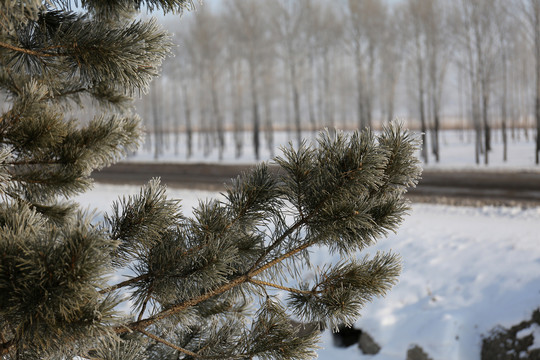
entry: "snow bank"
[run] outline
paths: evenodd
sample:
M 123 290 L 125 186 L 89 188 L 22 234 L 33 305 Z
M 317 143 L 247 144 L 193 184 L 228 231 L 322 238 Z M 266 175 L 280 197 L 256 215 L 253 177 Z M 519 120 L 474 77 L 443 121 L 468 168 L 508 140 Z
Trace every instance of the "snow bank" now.
M 392 250 L 400 253 L 403 259 L 403 271 L 399 283 L 386 298 L 377 300 L 366 307 L 355 327 L 367 330 L 382 347 L 381 352 L 372 358 L 377 360 L 388 359 L 404 359 L 410 344 L 418 344 L 435 360 L 480 359 L 481 335 L 486 335 L 495 325 L 510 326 L 530 316 L 534 309 L 540 307 L 540 248 L 537 243 L 540 230 L 540 208 L 531 209 L 486 207 L 482 208 L 454 207 L 436 205 L 414 204 L 410 215 L 405 221 L 398 232 L 379 242 L 372 250 Z M 359 349 L 334 349 L 328 346 L 331 342 L 330 335 L 326 334 L 327 349 L 320 352 L 320 359 L 359 359 Z M 318 257 L 322 260 L 328 255 L 319 253 Z

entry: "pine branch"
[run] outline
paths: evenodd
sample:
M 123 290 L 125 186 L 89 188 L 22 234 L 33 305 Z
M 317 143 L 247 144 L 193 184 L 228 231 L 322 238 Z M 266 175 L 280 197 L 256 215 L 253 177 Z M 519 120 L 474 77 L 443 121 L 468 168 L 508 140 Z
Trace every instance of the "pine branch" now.
M 140 321 L 136 321 L 126 325 L 117 326 L 113 329 L 117 334 L 121 334 L 135 330 L 144 329 L 153 324 L 159 321 L 176 314 L 188 308 L 196 305 L 215 296 L 223 293 L 236 287 L 248 281 L 250 277 L 247 275 L 242 275 L 233 279 L 229 282 L 211 291 L 209 291 L 195 298 L 184 301 L 168 308 L 155 315 Z
M 135 330 L 143 329 L 159 321 L 176 314 L 190 307 L 196 306 L 198 304 L 213 297 L 221 294 L 247 282 L 250 282 L 253 277 L 272 267 L 286 259 L 306 249 L 313 244 L 311 243 L 307 243 L 294 249 L 262 266 L 259 268 L 249 272 L 247 274 L 238 276 L 232 279 L 227 283 L 211 291 L 209 291 L 195 298 L 187 300 L 172 306 L 151 317 L 125 325 L 115 327 L 114 331 L 118 334 L 129 332 Z M 285 239 L 294 229 L 289 232 L 284 233 L 279 239 Z
M 130 285 L 139 281 L 147 279 L 149 276 L 149 274 L 142 274 L 142 275 L 132 278 L 106 288 L 99 291 L 100 294 L 105 294 Z
M 316 205 L 309 215 L 301 218 L 275 240 L 254 263 L 252 267 L 243 275 L 238 276 L 226 283 L 214 289 L 194 298 L 175 304 L 155 315 L 146 319 L 134 322 L 127 325 L 115 328 L 116 333 L 122 333 L 128 331 L 147 327 L 163 319 L 178 313 L 188 308 L 196 305 L 206 300 L 230 290 L 240 285 L 250 281 L 255 276 L 291 257 L 313 245 L 313 242 L 307 242 L 297 247 L 259 267 L 263 260 L 287 238 L 302 226 L 308 224 L 311 219 L 316 216 L 333 195 L 337 193 L 351 181 L 356 181 L 354 174 L 359 174 L 362 167 L 358 166 L 353 169 L 345 170 L 338 175 L 338 184 Z

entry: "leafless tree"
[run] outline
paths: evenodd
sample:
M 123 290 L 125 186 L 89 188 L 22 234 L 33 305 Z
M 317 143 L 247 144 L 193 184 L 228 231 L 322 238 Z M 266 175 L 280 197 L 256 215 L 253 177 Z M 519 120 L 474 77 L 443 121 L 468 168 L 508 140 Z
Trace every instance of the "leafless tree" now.
M 450 56 L 453 47 L 452 38 L 447 25 L 448 20 L 447 11 L 444 0 L 425 0 L 423 5 L 425 8 L 425 17 L 422 18 L 424 29 L 426 36 L 426 49 L 428 57 L 428 90 L 430 106 L 431 110 L 430 114 L 432 126 L 432 151 L 436 162 L 440 162 L 440 140 L 439 132 L 441 125 L 441 101 L 444 87 L 444 83 Z
M 534 115 L 536 126 L 535 155 L 535 163 L 539 165 L 540 157 L 540 0 L 518 0 L 519 6 L 521 10 L 526 37 L 530 43 L 533 55 L 535 67 L 534 74 Z
M 261 4 L 258 0 L 232 0 L 227 3 L 227 21 L 234 37 L 240 46 L 237 48 L 246 61 L 250 87 L 252 111 L 252 129 L 255 158 L 259 160 L 260 154 L 260 129 L 261 129 L 258 81 L 260 74 L 260 65 L 265 54 L 266 38 L 267 28 L 265 25 L 265 18 L 260 10 Z
M 306 7 L 309 0 L 276 0 L 268 3 L 268 13 L 277 43 L 277 52 L 282 59 L 290 81 L 290 90 L 292 94 L 294 121 L 296 132 L 296 139 L 299 145 L 302 140 L 302 128 L 300 110 L 300 79 L 299 68 L 301 59 L 307 52 L 308 44 L 302 36 L 301 30 L 304 21 L 308 21 Z
M 274 150 L 274 129 L 285 127 L 295 142 L 301 141 L 303 129 L 315 131 L 320 128 L 377 126 L 373 117 L 380 114 L 382 119 L 389 120 L 405 108 L 412 110 L 417 117 L 424 145 L 421 155 L 426 163 L 431 149 L 433 161 L 439 161 L 441 149 L 439 137 L 443 116 L 458 108 L 460 116 L 469 118 L 475 133 L 475 160 L 488 163 L 492 127 L 501 127 L 505 155 L 509 149 L 507 129 L 519 127 L 529 136 L 531 110 L 536 114 L 539 80 L 536 39 L 535 10 L 539 0 L 454 0 L 406 0 L 395 2 L 380 0 L 351 0 L 336 2 L 325 0 L 231 0 L 211 10 L 202 8 L 176 26 L 187 29 L 178 51 L 188 53 L 175 57 L 182 74 L 166 75 L 179 87 L 163 89 L 163 96 L 153 95 L 160 102 L 165 95 L 183 98 L 166 106 L 182 106 L 186 132 L 190 134 L 200 130 L 206 156 L 215 145 L 224 151 L 224 129 L 234 128 L 236 156 L 241 156 L 245 126 L 250 128 L 257 159 L 264 141 L 271 155 Z M 152 123 L 153 116 L 149 114 L 149 129 L 166 126 Z M 188 155 L 192 153 L 192 145 L 188 134 Z M 449 98 L 459 101 L 448 106 L 445 102 Z M 151 101 L 147 101 L 147 111 L 152 112 Z M 398 91 L 400 85 L 405 85 L 406 92 Z
M 219 159 L 222 159 L 225 146 L 225 142 L 223 113 L 220 108 L 220 96 L 219 92 L 220 86 L 221 69 L 224 63 L 224 59 L 222 58 L 224 47 L 223 45 L 224 41 L 222 34 L 222 24 L 219 16 L 211 12 L 208 7 L 202 7 L 200 11 L 196 12 L 191 35 L 196 43 L 200 54 L 200 58 L 204 70 L 202 75 L 205 83 L 208 84 L 212 111 L 213 124 L 209 124 L 209 129 L 214 128 L 217 135 L 217 142 Z
M 399 4 L 390 10 L 389 18 L 393 20 L 388 22 L 384 28 L 383 39 L 381 43 L 380 56 L 381 67 L 380 76 L 380 88 L 379 95 L 383 119 L 389 121 L 394 120 L 396 95 L 396 91 L 403 64 L 403 47 L 402 45 L 405 41 L 403 33 L 401 31 L 405 19 L 403 15 L 403 5 Z
M 238 54 L 240 53 L 238 49 L 239 45 L 233 36 L 229 36 L 229 41 L 227 45 L 228 53 L 229 81 L 229 94 L 231 99 L 232 113 L 232 120 L 234 136 L 235 150 L 235 157 L 239 158 L 242 154 L 244 142 L 244 119 L 244 92 L 245 84 L 242 58 Z
M 509 109 L 509 95 L 511 58 L 519 53 L 520 50 L 518 44 L 519 33 L 516 24 L 513 18 L 510 14 L 516 10 L 514 4 L 504 4 L 498 8 L 496 25 L 500 57 L 498 62 L 499 86 L 498 85 L 501 122 L 501 129 L 503 145 L 503 161 L 507 162 L 508 156 L 508 120 L 511 109 Z
M 387 10 L 383 1 L 379 0 L 348 0 L 348 16 L 347 26 L 349 35 L 347 41 L 350 45 L 355 61 L 357 77 L 357 106 L 359 127 L 372 126 L 372 120 L 374 104 L 374 83 L 375 67 L 377 59 L 377 53 L 382 39 L 381 35 L 386 24 Z
M 420 120 L 421 132 L 423 147 L 422 145 L 421 156 L 424 162 L 428 164 L 428 155 L 427 134 L 428 128 L 426 114 L 427 62 L 428 57 L 427 50 L 427 40 L 425 30 L 422 19 L 426 18 L 429 13 L 424 5 L 425 0 L 407 0 L 405 11 L 406 20 L 403 24 L 405 28 L 401 29 L 406 33 L 409 40 L 409 62 L 414 70 L 417 89 L 417 107 Z
M 319 73 L 319 79 L 318 83 L 321 85 L 318 90 L 320 107 L 322 109 L 319 113 L 322 117 L 322 124 L 332 131 L 335 127 L 334 100 L 334 96 L 332 89 L 333 70 L 335 66 L 335 55 L 340 52 L 343 45 L 343 36 L 344 32 L 342 22 L 337 13 L 334 6 L 327 2 L 318 2 L 313 12 L 314 19 L 311 20 L 318 25 L 313 30 L 313 44 L 320 59 L 321 64 Z
M 497 44 L 496 13 L 500 4 L 497 0 L 480 0 L 472 2 L 468 0 L 461 0 L 455 3 L 455 8 L 457 16 L 453 29 L 464 56 L 458 59 L 458 63 L 466 69 L 469 75 L 471 86 L 472 115 L 476 136 L 475 156 L 476 162 L 480 163 L 480 154 L 484 153 L 484 163 L 489 164 L 489 152 L 491 148 L 491 125 L 488 114 L 493 81 L 498 49 Z M 483 143 L 482 140 L 482 129 L 483 131 Z

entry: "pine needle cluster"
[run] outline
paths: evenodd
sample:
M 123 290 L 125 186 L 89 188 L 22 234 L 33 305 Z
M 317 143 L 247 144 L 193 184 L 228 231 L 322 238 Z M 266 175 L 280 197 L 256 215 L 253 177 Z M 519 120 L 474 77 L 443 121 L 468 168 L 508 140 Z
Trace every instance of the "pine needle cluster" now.
M 130 113 L 130 98 L 135 92 L 144 91 L 170 47 L 169 37 L 152 21 L 130 20 L 143 7 L 177 13 L 194 5 L 189 1 L 81 1 L 83 12 L 70 11 L 70 1 L 4 1 L 0 4 L 0 88 L 8 100 L 0 118 L 0 356 L 4 359 L 106 359 L 305 359 L 315 357 L 320 327 L 333 328 L 356 321 L 364 304 L 386 293 L 397 280 L 400 270 L 400 257 L 390 252 L 359 258 L 358 253 L 398 226 L 408 209 L 403 194 L 418 181 L 421 171 L 415 155 L 418 145 L 414 137 L 394 123 L 377 135 L 368 130 L 348 135 L 341 133 L 322 133 L 316 144 L 285 148 L 273 167 L 264 163 L 233 180 L 221 199 L 200 202 L 191 219 L 183 216 L 180 201 L 168 199 L 165 188 L 156 178 L 144 187 L 139 194 L 118 200 L 102 223 L 94 223 L 93 216 L 66 199 L 90 188 L 92 170 L 109 165 L 137 147 L 142 135 L 138 117 Z M 86 126 L 66 116 L 66 109 L 79 106 L 83 98 L 93 99 L 100 112 Z M 310 264 L 310 253 L 322 247 L 341 257 L 340 263 L 317 267 Z M 110 275 L 130 268 L 132 275 L 124 281 L 111 285 Z M 297 322 L 319 324 L 308 331 Z M 303 276 L 308 270 L 314 274 L 309 281 Z

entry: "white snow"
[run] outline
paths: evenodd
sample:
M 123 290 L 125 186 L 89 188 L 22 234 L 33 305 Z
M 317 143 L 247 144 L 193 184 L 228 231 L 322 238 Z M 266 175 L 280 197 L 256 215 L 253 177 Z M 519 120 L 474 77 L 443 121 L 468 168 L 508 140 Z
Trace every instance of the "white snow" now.
M 540 249 L 538 245 L 538 234 L 540 230 L 540 208 L 531 209 L 486 207 L 482 208 L 456 207 L 436 205 L 414 204 L 411 214 L 404 222 L 398 232 L 379 242 L 372 250 L 391 249 L 401 254 L 403 261 L 403 271 L 398 285 L 384 298 L 367 305 L 356 326 L 369 332 L 383 348 L 373 359 L 404 359 L 409 345 L 418 344 L 434 359 L 479 359 L 481 339 L 496 325 L 511 326 L 530 316 L 533 310 L 540 306 Z M 320 352 L 320 359 L 350 359 L 357 358 L 360 353 L 358 349 L 331 349 Z
M 521 339 L 530 335 L 533 335 L 533 340 L 534 338 L 533 344 L 528 347 L 529 352 L 530 351 L 536 349 L 540 349 L 540 325 L 533 323 L 531 326 L 520 331 L 516 334 L 516 339 Z
M 368 331 L 382 347 L 380 354 L 366 357 L 356 348 L 338 349 L 333 347 L 330 333 L 325 331 L 319 358 L 344 360 L 366 358 L 377 360 L 404 359 L 408 348 L 417 343 L 435 360 L 455 360 L 479 359 L 481 339 L 496 325 L 511 326 L 529 317 L 534 309 L 540 307 L 540 249 L 538 245 L 540 229 L 540 208 L 525 209 L 514 207 L 458 207 L 422 204 L 413 204 L 411 212 L 397 232 L 382 240 L 368 252 L 392 250 L 401 254 L 403 261 L 403 270 L 399 283 L 385 298 L 377 299 L 366 307 L 356 327 Z M 108 212 L 113 201 L 119 194 L 138 193 L 138 187 L 96 184 L 93 191 L 79 196 L 77 201 Z M 169 189 L 170 197 L 183 199 L 184 214 L 189 215 L 192 207 L 197 205 L 198 199 L 214 197 L 217 193 L 187 190 Z M 313 253 L 314 263 L 337 259 L 322 250 Z M 530 332 L 540 336 L 539 328 L 535 327 Z

